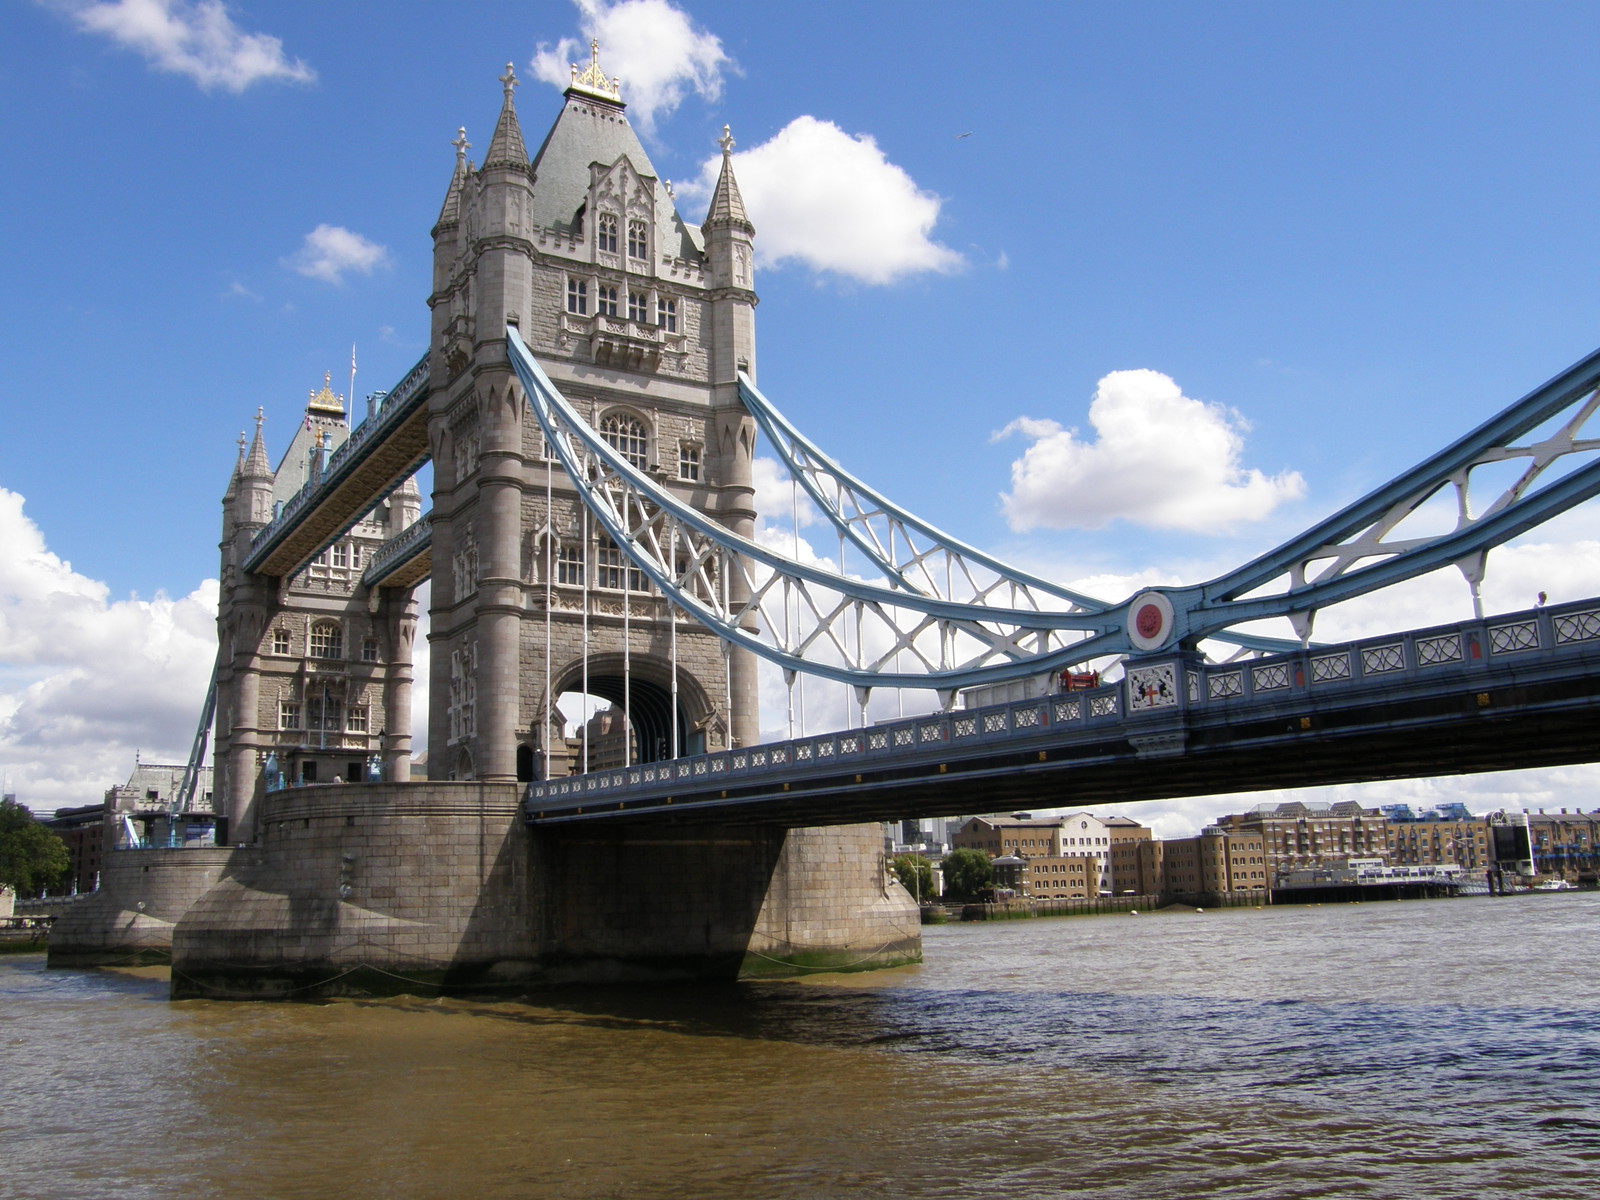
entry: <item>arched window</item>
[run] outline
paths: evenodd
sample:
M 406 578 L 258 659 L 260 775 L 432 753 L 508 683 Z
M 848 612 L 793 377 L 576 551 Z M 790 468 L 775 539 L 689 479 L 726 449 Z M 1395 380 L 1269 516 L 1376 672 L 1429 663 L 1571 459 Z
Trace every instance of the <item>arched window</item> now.
M 311 657 L 323 659 L 343 659 L 342 629 L 338 623 L 330 621 L 314 623 L 310 633 L 309 645 Z
M 646 227 L 643 221 L 630 220 L 628 227 L 628 256 L 637 259 L 645 259 L 647 255 Z
M 614 413 L 604 418 L 601 427 L 602 436 L 634 466 L 642 470 L 648 467 L 648 443 L 644 426 L 636 419 L 624 413 Z
M 601 214 L 597 222 L 597 250 L 615 253 L 618 246 L 618 221 L 616 216 L 611 214 Z

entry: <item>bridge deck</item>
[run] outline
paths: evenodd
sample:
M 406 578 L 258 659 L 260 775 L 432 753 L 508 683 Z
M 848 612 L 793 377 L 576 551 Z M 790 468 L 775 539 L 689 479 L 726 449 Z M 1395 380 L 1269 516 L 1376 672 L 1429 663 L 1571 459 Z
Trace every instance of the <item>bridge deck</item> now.
M 723 820 L 811 825 L 1028 808 L 1118 804 L 1183 796 L 1545 766 L 1594 760 L 1600 728 L 1600 599 L 1220 666 L 1173 658 L 1129 664 L 1128 678 L 1115 686 L 975 710 L 933 714 L 877 726 L 529 785 L 525 805 L 528 822 Z

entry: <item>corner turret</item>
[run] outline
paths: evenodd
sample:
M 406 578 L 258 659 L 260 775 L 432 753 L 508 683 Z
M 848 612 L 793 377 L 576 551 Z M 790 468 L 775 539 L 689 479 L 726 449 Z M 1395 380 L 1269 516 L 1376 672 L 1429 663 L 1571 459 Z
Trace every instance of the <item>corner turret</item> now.
M 237 470 L 234 503 L 236 528 L 249 529 L 252 533 L 269 523 L 272 517 L 275 475 L 269 464 L 263 437 L 264 409 L 258 408 L 255 433 L 247 455 L 243 457 Z
M 736 386 L 730 395 L 722 385 L 735 385 L 739 370 L 756 377 L 754 309 L 758 301 L 754 291 L 753 268 L 754 227 L 747 215 L 733 170 L 732 153 L 735 143 L 726 124 L 719 142 L 723 156 L 720 174 L 701 230 L 704 238 L 712 328 L 713 382 L 719 386 L 718 404 L 738 404 Z

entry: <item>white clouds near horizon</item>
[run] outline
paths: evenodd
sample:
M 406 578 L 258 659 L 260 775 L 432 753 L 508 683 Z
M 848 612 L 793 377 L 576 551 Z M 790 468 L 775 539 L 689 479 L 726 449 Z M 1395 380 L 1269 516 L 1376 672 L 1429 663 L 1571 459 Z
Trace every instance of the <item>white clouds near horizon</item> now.
M 107 585 L 83 575 L 47 548 L 43 534 L 24 512 L 23 496 L 0 487 L 0 776 L 22 802 L 40 812 L 98 802 L 108 786 L 129 777 L 135 752 L 181 762 L 193 736 L 215 653 L 216 580 L 204 581 L 185 597 L 111 600 Z
M 218 87 L 236 94 L 261 81 L 311 83 L 317 75 L 304 61 L 286 57 L 281 40 L 266 34 L 245 32 L 235 25 L 225 5 L 218 0 L 103 0 L 89 4 L 79 0 L 59 0 L 57 6 L 66 11 L 82 31 L 101 35 L 145 57 L 156 69 L 186 76 L 207 92 Z
M 295 254 L 284 260 L 285 264 L 304 276 L 320 279 L 336 285 L 342 285 L 346 273 L 353 272 L 370 275 L 376 269 L 390 265 L 391 257 L 387 248 L 341 226 L 334 226 L 323 223 L 307 234 L 301 247 Z
M 586 66 L 590 59 L 589 39 L 599 40 L 601 68 L 609 77 L 619 79 L 630 114 L 645 134 L 653 137 L 657 118 L 671 115 L 690 91 L 712 102 L 721 95 L 723 72 L 737 69 L 715 35 L 696 28 L 689 15 L 666 0 L 573 0 L 579 10 L 582 39 L 564 38 L 553 45 L 541 42 L 530 64 L 536 78 L 563 89 L 570 84 L 572 65 Z
M 1011 467 L 1011 491 L 1000 496 L 1011 529 L 1099 529 L 1119 519 L 1155 528 L 1201 533 L 1227 532 L 1239 524 L 1263 519 L 1280 504 L 1303 497 L 1306 483 L 1297 471 L 1286 471 L 1270 476 L 1240 463 L 1248 423 L 1235 411 L 1187 397 L 1170 377 L 1154 370 L 1114 371 L 1101 379 L 1088 413 L 1095 436 L 1089 439 L 1051 419 L 1017 418 L 992 436 L 995 441 L 1018 433 L 1032 442 Z

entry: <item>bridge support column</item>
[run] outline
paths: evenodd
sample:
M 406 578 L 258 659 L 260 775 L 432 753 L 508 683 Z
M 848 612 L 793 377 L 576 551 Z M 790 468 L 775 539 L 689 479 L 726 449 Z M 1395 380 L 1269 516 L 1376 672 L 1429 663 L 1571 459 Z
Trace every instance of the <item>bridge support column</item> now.
M 246 609 L 233 632 L 236 645 L 226 713 L 229 723 L 226 757 L 226 777 L 215 793 L 228 820 L 228 840 L 233 843 L 251 841 L 254 835 L 254 812 L 259 780 L 260 716 L 259 711 L 260 675 L 256 645 L 265 616 Z

